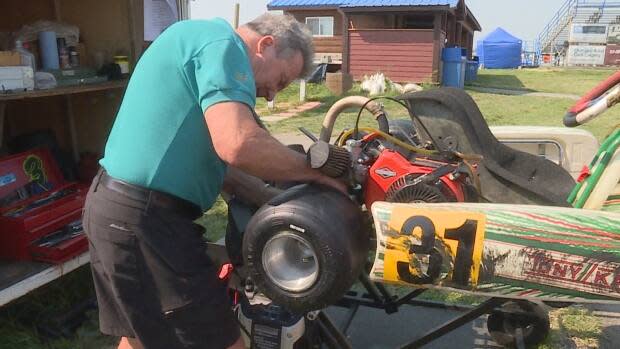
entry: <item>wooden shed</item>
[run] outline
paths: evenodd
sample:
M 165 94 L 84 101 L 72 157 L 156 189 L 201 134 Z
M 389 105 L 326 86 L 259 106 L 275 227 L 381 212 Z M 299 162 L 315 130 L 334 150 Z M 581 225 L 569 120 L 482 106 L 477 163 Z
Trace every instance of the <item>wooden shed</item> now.
M 314 37 L 316 63 L 323 62 L 340 67 L 342 71 L 353 75 L 354 79 L 359 80 L 365 75 L 381 72 L 393 81 L 404 82 L 440 82 L 441 52 L 444 47 L 459 46 L 466 48 L 470 57 L 472 53 L 474 32 L 482 30 L 480 25 L 466 5 L 464 0 L 273 0 L 268 5 L 268 10 L 282 10 L 308 26 Z
M 2 83 L 15 75 L 4 74 L 0 80 L 0 156 L 5 160 L 31 147 L 55 149 L 54 163 L 63 170 L 65 180 L 73 185 L 77 177 L 87 184 L 91 179 L 79 176 L 78 164 L 84 163 L 96 166 L 96 161 L 101 155 L 128 81 L 128 76 L 102 81 L 75 78 L 69 83 L 43 89 L 5 89 Z M 0 0 L 0 52 L 5 53 L 12 48 L 19 31 L 38 23 L 43 23 L 40 28 L 48 28 L 51 22 L 63 22 L 79 29 L 79 64 L 74 60 L 71 66 L 55 70 L 60 76 L 70 78 L 87 70 L 96 71 L 98 59 L 102 65 L 113 62 L 117 55 L 129 62 L 129 73 L 150 41 L 145 34 L 147 0 Z M 41 186 L 44 190 L 30 195 L 28 187 L 24 187 L 1 198 L 37 199 L 47 191 L 51 196 L 21 206 L 39 212 L 36 225 L 28 215 L 28 235 L 15 228 L 18 224 L 0 227 L 0 238 L 3 252 L 20 245 L 19 257 L 0 255 L 0 307 L 88 263 L 90 254 L 79 249 L 74 250 L 80 254 L 66 259 L 59 257 L 53 263 L 43 258 L 39 249 L 29 257 L 24 245 L 39 234 L 48 233 L 47 229 L 73 217 L 74 210 L 43 211 L 59 201 L 67 202 L 66 190 Z M 48 243 L 48 258 L 54 254 L 60 255 L 75 246 L 67 244 L 84 235 L 74 230 L 72 241 L 55 238 L 57 244 Z M 175 0 L 161 3 L 176 4 L 176 19 L 187 18 L 189 0 Z M 0 186 L 6 186 L 17 180 L 14 173 L 5 174 L 14 167 L 2 166 Z M 33 39 L 24 41 L 35 56 L 41 56 L 37 36 L 33 34 Z M 161 23 L 160 11 L 155 8 L 149 18 L 154 22 Z M 36 179 L 47 176 L 43 168 L 36 168 L 38 177 L 32 177 L 32 184 Z M 0 62 L 0 68 L 9 69 L 13 65 Z M 20 243 L 5 244 L 11 237 Z M 8 200 L 4 200 L 0 208 L 5 208 Z M 26 138 L 27 142 L 15 142 Z M 41 247 L 33 242 L 30 246 Z M 76 187 L 71 186 L 73 194 Z

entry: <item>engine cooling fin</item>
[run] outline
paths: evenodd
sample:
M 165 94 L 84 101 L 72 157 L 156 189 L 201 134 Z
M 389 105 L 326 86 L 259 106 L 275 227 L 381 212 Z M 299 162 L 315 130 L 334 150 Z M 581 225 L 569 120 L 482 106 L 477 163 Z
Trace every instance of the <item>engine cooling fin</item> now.
M 410 176 L 406 176 L 400 178 L 390 186 L 386 194 L 386 201 L 390 202 L 405 203 L 423 202 L 426 203 L 437 203 L 450 201 L 442 192 L 441 190 L 434 186 L 424 183 L 414 183 L 414 178 Z

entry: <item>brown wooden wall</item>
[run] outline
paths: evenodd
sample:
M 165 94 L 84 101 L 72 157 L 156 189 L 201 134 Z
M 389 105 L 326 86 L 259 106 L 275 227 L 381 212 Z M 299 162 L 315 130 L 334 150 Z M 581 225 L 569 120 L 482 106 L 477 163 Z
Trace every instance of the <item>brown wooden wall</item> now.
M 336 10 L 297 10 L 293 11 L 285 11 L 286 15 L 287 14 L 293 15 L 297 21 L 305 24 L 305 17 L 326 17 L 330 16 L 334 18 L 334 35 L 342 35 L 343 32 L 342 27 L 342 17 L 340 13 Z
M 435 55 L 440 54 L 435 52 L 436 45 L 433 30 L 350 30 L 350 46 L 349 71 L 357 81 L 365 75 L 382 72 L 391 80 L 399 82 L 431 82 L 433 78 L 433 60 Z
M 142 0 L 0 0 L 0 32 L 15 32 L 25 24 L 29 24 L 39 20 L 58 20 L 78 26 L 80 30 L 80 40 L 86 45 L 87 57 L 79 57 L 83 66 L 93 62 L 92 56 L 97 52 L 101 52 L 107 62 L 111 62 L 114 55 L 121 54 L 128 55 L 133 58 L 141 47 L 141 42 L 136 41 L 142 37 Z M 5 142 L 13 138 L 40 129 L 49 129 L 53 130 L 63 150 L 69 151 L 71 145 L 67 117 L 67 100 L 62 96 L 55 96 L 27 100 L 7 102 L 4 135 Z M 123 89 L 84 93 L 70 96 L 77 130 L 77 142 L 81 152 L 94 152 L 101 153 L 117 111 L 123 94 Z M 137 35 L 132 39 L 130 33 L 134 29 Z M 135 20 L 130 20 L 131 15 Z
M 342 35 L 330 37 L 317 37 L 313 38 L 313 42 L 315 47 L 315 53 L 342 53 Z
M 394 27 L 394 15 L 387 14 L 389 15 L 350 15 L 350 29 L 390 29 Z
M 284 11 L 286 13 L 294 16 L 296 20 L 302 23 L 305 23 L 306 17 L 334 17 L 334 37 L 314 37 L 313 42 L 316 53 L 343 53 L 342 44 L 342 40 L 343 26 L 341 14 L 335 10 L 325 10 L 311 11 L 304 10 L 300 11 Z

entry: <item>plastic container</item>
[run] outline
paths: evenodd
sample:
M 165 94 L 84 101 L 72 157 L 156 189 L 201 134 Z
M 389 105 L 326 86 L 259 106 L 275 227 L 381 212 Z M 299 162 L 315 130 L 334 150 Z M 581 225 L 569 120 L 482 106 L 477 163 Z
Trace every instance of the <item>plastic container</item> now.
M 129 61 L 128 56 L 114 56 L 114 63 L 118 64 L 120 66 L 121 72 L 122 75 L 126 75 L 129 74 Z
M 68 46 L 67 48 L 66 44 L 66 40 L 63 38 L 57 38 L 57 43 L 59 59 L 60 68 L 64 69 L 68 69 L 71 68 L 69 52 Z
M 69 55 L 70 63 L 71 67 L 75 68 L 80 66 L 80 62 L 79 53 L 76 49 L 75 47 L 70 47 L 69 50 Z
M 472 61 L 467 61 L 465 76 L 465 82 L 469 82 L 477 80 L 477 74 L 479 67 L 479 62 L 475 60 L 470 60 Z
M 21 65 L 31 67 L 33 70 L 33 72 L 36 72 L 36 60 L 34 54 L 29 51 L 25 48 L 24 47 L 21 40 L 17 40 L 15 43 L 15 51 L 19 53 L 20 55 L 21 61 Z
M 444 48 L 442 52 L 443 69 L 442 72 L 442 85 L 445 86 L 460 88 L 464 88 L 465 75 L 466 59 L 464 55 L 465 50 L 460 47 L 454 47 L 450 48 Z
M 53 31 L 43 31 L 38 34 L 39 44 L 39 48 L 41 52 L 42 65 L 44 70 L 58 69 L 60 68 L 56 33 Z

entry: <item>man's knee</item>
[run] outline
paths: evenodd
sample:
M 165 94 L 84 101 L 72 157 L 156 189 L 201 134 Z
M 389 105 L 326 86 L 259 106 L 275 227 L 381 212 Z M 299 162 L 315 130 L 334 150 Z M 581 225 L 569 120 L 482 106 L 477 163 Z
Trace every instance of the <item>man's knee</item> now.
M 226 349 L 246 349 L 244 342 L 242 337 L 239 337 L 239 339 L 229 347 Z
M 138 340 L 134 338 L 122 337 L 117 348 L 118 349 L 143 349 L 143 347 L 139 342 Z

